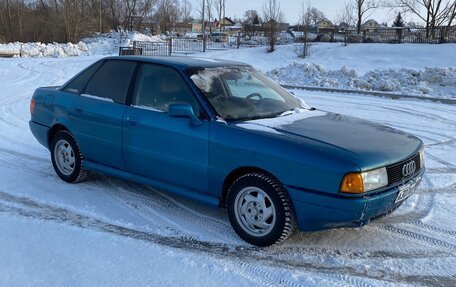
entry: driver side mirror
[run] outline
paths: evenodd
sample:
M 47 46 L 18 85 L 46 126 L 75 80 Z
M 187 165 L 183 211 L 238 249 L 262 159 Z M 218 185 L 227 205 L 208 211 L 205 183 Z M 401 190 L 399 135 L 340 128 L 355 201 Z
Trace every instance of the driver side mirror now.
M 170 104 L 168 108 L 168 113 L 170 117 L 179 118 L 188 118 L 193 125 L 201 125 L 202 123 L 200 119 L 196 116 L 191 105 L 186 103 L 183 103 L 179 104 Z

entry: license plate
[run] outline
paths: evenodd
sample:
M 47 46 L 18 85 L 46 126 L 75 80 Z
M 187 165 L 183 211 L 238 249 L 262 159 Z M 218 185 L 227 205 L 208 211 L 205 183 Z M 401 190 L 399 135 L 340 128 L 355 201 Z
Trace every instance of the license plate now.
M 399 191 L 398 195 L 395 201 L 395 203 L 398 203 L 406 199 L 415 191 L 417 186 L 420 181 L 421 178 L 416 178 L 398 187 Z

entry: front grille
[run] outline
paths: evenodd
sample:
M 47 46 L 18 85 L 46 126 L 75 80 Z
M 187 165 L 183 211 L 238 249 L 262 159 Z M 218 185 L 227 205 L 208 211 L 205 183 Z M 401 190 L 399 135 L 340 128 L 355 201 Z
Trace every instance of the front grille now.
M 418 153 L 412 157 L 399 163 L 392 165 L 387 167 L 387 172 L 389 185 L 392 185 L 399 182 L 404 181 L 411 178 L 418 173 L 421 169 L 420 154 Z M 414 161 L 416 166 L 416 169 L 414 173 L 405 177 L 402 172 L 404 165 L 410 163 L 408 162 Z

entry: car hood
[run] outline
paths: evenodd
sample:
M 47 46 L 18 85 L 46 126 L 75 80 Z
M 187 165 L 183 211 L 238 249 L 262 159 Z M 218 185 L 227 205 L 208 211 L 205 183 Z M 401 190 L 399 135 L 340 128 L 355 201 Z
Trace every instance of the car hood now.
M 245 122 L 238 124 L 239 127 L 248 129 L 261 131 L 283 136 L 290 140 L 297 142 L 301 140 L 308 143 L 308 139 L 338 148 L 343 155 L 351 158 L 349 160 L 364 170 L 390 165 L 406 159 L 410 157 L 419 151 L 422 145 L 422 141 L 414 136 L 398 130 L 382 125 L 360 119 L 327 112 L 317 111 L 306 111 L 298 114 L 272 119 L 264 119 Z

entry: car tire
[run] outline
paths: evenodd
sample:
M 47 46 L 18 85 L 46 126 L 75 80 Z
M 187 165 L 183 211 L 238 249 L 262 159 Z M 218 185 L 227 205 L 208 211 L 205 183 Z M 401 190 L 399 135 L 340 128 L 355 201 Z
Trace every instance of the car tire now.
M 69 131 L 63 130 L 57 132 L 53 138 L 51 144 L 51 157 L 53 166 L 55 171 L 60 178 L 66 182 L 71 183 L 78 183 L 84 181 L 89 173 L 82 168 L 83 156 L 76 141 Z
M 291 236 L 296 227 L 296 222 L 294 212 L 288 194 L 284 188 L 277 180 L 270 176 L 257 172 L 244 175 L 235 180 L 229 189 L 227 197 L 227 213 L 232 226 L 236 233 L 245 241 L 253 245 L 263 247 L 281 243 Z

